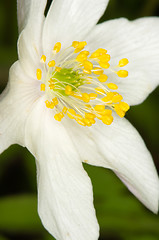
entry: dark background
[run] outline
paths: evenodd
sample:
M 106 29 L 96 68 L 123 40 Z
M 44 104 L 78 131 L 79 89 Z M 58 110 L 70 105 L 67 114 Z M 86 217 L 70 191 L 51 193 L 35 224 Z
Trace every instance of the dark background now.
M 39 219 L 37 212 L 36 177 L 35 161 L 31 154 L 25 149 L 17 145 L 13 145 L 0 156 L 0 240 L 49 240 L 53 239 L 43 227 Z M 85 168 L 92 180 L 94 190 L 95 206 L 101 230 L 101 234 L 100 238 L 104 240 L 159 240 L 159 217 L 148 210 L 134 197 L 111 171 L 104 169 L 85 165 Z M 12 63 L 17 60 L 16 44 L 18 36 L 16 17 L 16 0 L 0 0 L 0 91 L 2 91 L 6 85 L 8 78 L 8 72 Z M 143 138 L 154 159 L 156 165 L 159 170 L 159 133 L 158 129 L 159 121 L 159 88 L 154 91 L 144 103 L 138 106 L 132 107 L 128 112 L 127 117 L 139 131 Z M 125 17 L 131 20 L 139 17 L 150 16 L 159 16 L 159 0 L 111 0 L 106 12 L 100 21 L 104 21 L 112 18 Z

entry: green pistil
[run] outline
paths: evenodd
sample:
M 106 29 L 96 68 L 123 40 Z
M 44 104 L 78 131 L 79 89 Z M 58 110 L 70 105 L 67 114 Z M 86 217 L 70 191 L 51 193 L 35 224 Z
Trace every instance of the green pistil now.
M 55 87 L 53 90 L 63 95 L 63 96 L 67 96 L 66 92 L 65 94 L 65 89 L 67 85 L 70 85 L 72 87 L 72 91 L 76 92 L 78 87 L 84 84 L 84 82 L 83 75 L 78 73 L 78 71 L 73 71 L 72 68 L 63 68 L 59 71 L 61 72 L 55 72 L 55 71 L 52 73 L 52 77 L 54 81 Z

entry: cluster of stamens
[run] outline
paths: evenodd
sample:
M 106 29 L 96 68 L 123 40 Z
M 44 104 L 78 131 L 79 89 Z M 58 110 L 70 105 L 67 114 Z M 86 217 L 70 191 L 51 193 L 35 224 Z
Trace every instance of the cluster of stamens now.
M 74 120 L 79 124 L 83 126 L 90 126 L 95 123 L 97 118 L 107 125 L 110 125 L 113 121 L 112 111 L 115 111 L 120 117 L 124 117 L 129 108 L 127 103 L 122 101 L 123 97 L 116 91 L 118 88 L 117 84 L 111 82 L 107 83 L 108 77 L 105 73 L 107 71 L 114 73 L 120 78 L 124 78 L 128 76 L 128 71 L 118 68 L 125 67 L 128 63 L 128 59 L 124 58 L 120 60 L 117 66 L 111 68 L 109 63 L 110 59 L 110 56 L 104 48 L 100 48 L 90 54 L 91 53 L 83 48 L 88 44 L 84 41 L 80 42 L 74 41 L 71 46 L 61 51 L 61 43 L 57 42 L 54 47 L 50 61 L 48 63 L 45 54 L 41 58 L 42 68 L 37 69 L 36 76 L 37 74 L 37 79 L 41 81 L 40 90 L 45 93 L 46 99 L 45 104 L 47 108 L 54 109 L 55 114 L 54 115 L 55 120 L 61 121 L 64 116 L 66 116 Z

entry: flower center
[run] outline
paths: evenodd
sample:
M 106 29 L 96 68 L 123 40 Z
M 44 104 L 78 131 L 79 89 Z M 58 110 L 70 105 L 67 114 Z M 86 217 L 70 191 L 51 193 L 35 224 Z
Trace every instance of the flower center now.
M 51 58 L 49 62 L 46 61 L 46 56 L 42 55 L 41 59 L 42 67 L 37 70 L 36 74 L 39 81 L 41 81 L 40 90 L 45 92 L 46 99 L 45 103 L 47 108 L 53 109 L 55 121 L 61 121 L 64 116 L 68 117 L 74 120 L 79 124 L 83 126 L 91 126 L 95 123 L 97 118 L 107 125 L 110 125 L 113 121 L 112 111 L 115 111 L 120 117 L 124 117 L 129 108 L 128 104 L 122 101 L 122 96 L 117 92 L 118 86 L 113 82 L 107 83 L 108 76 L 105 74 L 108 72 L 114 73 L 119 76 L 117 77 L 124 78 L 128 76 L 128 71 L 120 69 L 128 64 L 128 59 L 124 58 L 119 61 L 118 65 L 114 67 L 110 67 L 109 60 L 110 62 L 110 56 L 104 48 L 100 48 L 91 53 L 83 48 L 88 44 L 84 41 L 82 42 L 74 41 L 71 46 L 61 51 L 61 43 L 57 42 L 54 47 Z

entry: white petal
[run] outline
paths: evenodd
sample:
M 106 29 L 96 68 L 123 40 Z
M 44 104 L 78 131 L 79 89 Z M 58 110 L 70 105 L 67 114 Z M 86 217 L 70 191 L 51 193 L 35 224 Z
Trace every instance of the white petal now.
M 41 56 L 43 51 L 42 50 L 42 43 L 41 38 L 42 40 L 42 34 L 43 24 L 45 17 L 44 18 L 44 13 L 46 2 L 46 0 L 31 0 L 28 16 L 27 23 L 24 29 L 21 33 L 18 42 L 18 53 L 21 64 L 26 74 L 31 77 L 35 77 L 36 73 L 36 69 L 39 65 Z
M 18 24 L 19 32 L 21 32 L 24 28 L 27 22 L 29 14 L 31 2 L 31 0 L 17 0 L 17 12 Z
M 37 90 L 36 92 L 37 87 L 30 79 L 25 76 L 20 66 L 19 62 L 17 62 L 10 68 L 9 81 L 8 86 L 0 96 L 0 153 L 2 152 L 12 144 L 17 143 L 21 145 L 24 145 L 25 126 L 25 122 L 34 101 L 39 97 Z
M 131 105 L 139 104 L 150 94 L 159 83 L 159 69 L 158 65 L 159 59 L 159 18 L 152 17 L 154 18 L 144 18 L 133 21 L 129 21 L 125 19 L 119 19 L 108 21 L 104 23 L 97 25 L 89 36 L 87 37 L 88 45 L 91 49 L 95 49 L 101 47 L 106 48 L 110 54 L 112 58 L 111 62 L 114 66 L 118 64 L 119 60 L 123 58 L 128 58 L 129 64 L 123 68 L 129 70 L 129 76 L 123 80 L 115 75 L 117 74 L 110 74 L 109 77 L 110 81 L 116 79 L 116 82 L 119 86 L 119 91 L 122 95 L 124 97 L 124 101 L 128 102 Z
M 72 135 L 72 138 L 76 139 L 77 138 L 74 142 L 82 158 L 88 156 L 87 163 L 98 166 L 101 166 L 112 169 L 121 179 L 127 186 L 132 193 L 146 206 L 154 212 L 158 212 L 159 190 L 159 182 L 157 174 L 152 158 L 143 141 L 138 133 L 134 127 L 125 119 L 115 118 L 113 123 L 110 126 L 102 125 L 99 123 L 90 128 L 86 132 L 83 127 L 79 127 L 77 131 L 70 131 Z M 94 146 L 100 154 L 99 158 L 95 159 L 97 155 L 94 150 Z M 86 151 L 89 150 L 89 157 Z
M 63 119 L 63 124 L 64 124 L 66 129 L 68 129 L 68 133 L 73 141 L 77 151 L 80 157 L 83 162 L 97 166 L 103 166 L 109 168 L 109 163 L 106 162 L 105 157 L 98 147 L 98 146 L 96 143 L 94 133 L 93 134 L 91 130 L 90 132 L 90 128 L 79 126 L 76 122 L 65 119 Z M 93 128 L 94 128 L 94 126 L 90 127 Z
M 92 0 L 54 0 L 51 6 L 46 19 L 44 27 L 43 38 L 43 44 L 44 52 L 48 55 L 51 51 L 55 43 L 60 41 L 66 47 L 70 46 L 73 40 L 82 40 L 85 36 L 92 28 L 98 21 L 102 14 L 103 14 L 108 3 L 108 0 L 100 0 L 96 1 Z
M 51 111 L 45 107 L 43 98 L 42 101 L 37 104 L 33 110 L 27 122 L 26 129 L 26 145 L 31 152 L 32 152 L 37 159 L 38 187 L 38 210 L 42 221 L 47 230 L 58 240 L 73 239 L 81 240 L 86 239 L 97 240 L 99 231 L 94 209 L 93 204 L 92 188 L 90 180 L 83 168 L 82 164 L 77 153 L 74 148 L 73 144 L 61 122 L 55 121 Z

